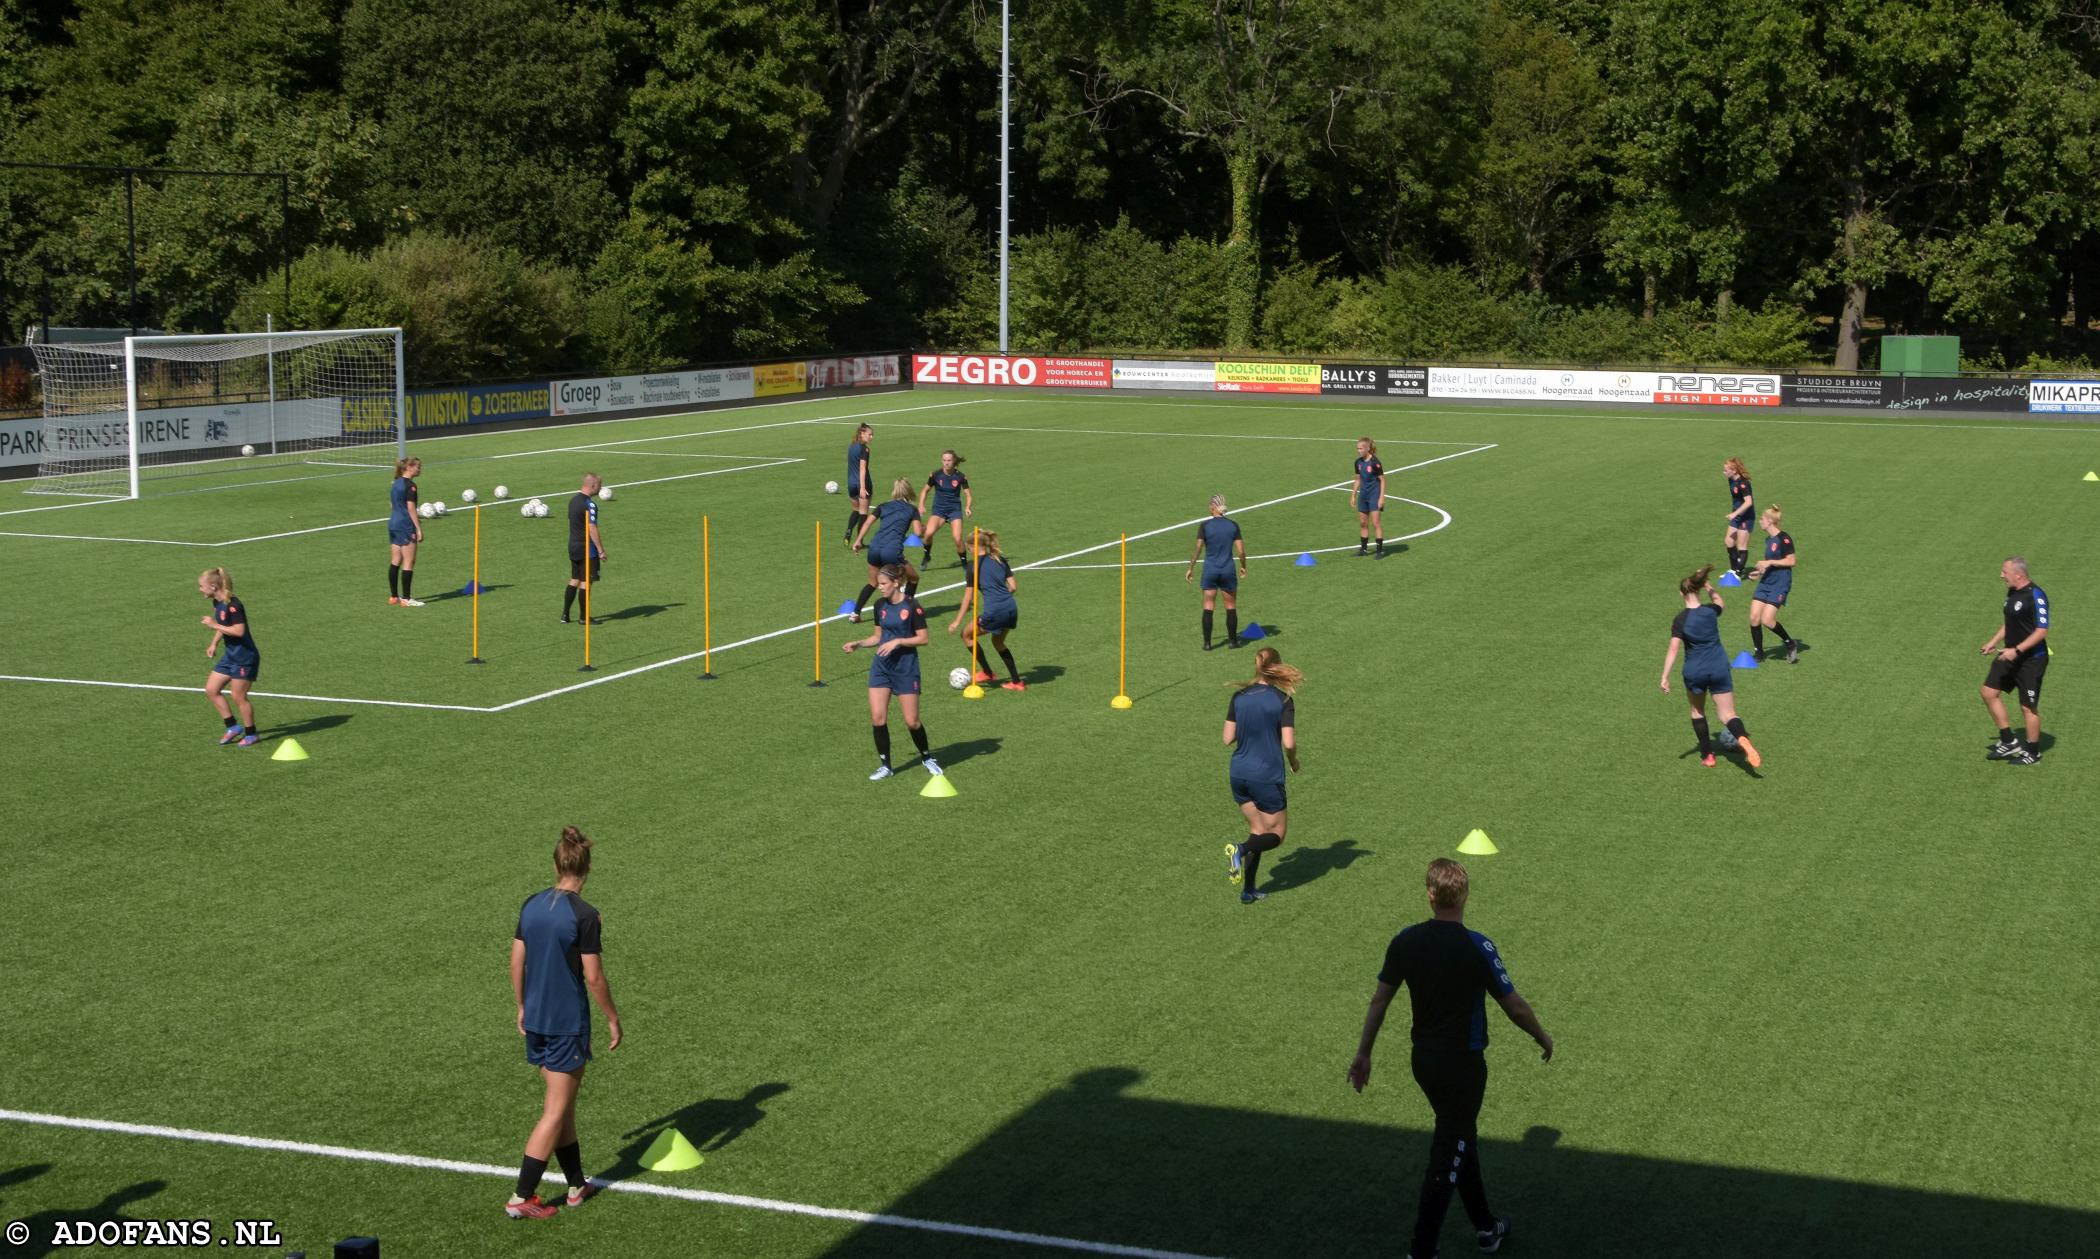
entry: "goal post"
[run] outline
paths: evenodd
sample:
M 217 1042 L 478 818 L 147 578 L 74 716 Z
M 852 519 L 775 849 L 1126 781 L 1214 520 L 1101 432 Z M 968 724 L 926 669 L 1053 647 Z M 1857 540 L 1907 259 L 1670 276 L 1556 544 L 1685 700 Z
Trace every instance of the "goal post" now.
M 105 342 L 40 343 L 33 347 L 43 387 L 42 464 L 28 492 L 90 498 L 137 498 L 159 480 L 191 476 L 239 485 L 258 469 L 353 467 L 389 463 L 405 452 L 405 376 L 400 328 L 235 334 L 134 336 Z

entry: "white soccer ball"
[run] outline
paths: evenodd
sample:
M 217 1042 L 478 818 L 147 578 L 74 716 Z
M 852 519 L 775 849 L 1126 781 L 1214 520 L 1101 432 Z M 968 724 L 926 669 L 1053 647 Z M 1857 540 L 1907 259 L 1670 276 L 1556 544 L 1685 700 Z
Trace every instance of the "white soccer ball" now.
M 826 494 L 834 495 L 839 492 L 839 483 L 834 480 L 825 482 L 824 490 Z
M 534 512 L 536 517 L 544 518 L 548 516 L 550 512 L 549 506 L 543 501 L 539 500 L 535 500 Z
M 471 504 L 475 502 L 477 498 L 477 494 L 472 488 L 462 490 L 461 499 L 463 503 Z
M 443 517 L 448 513 L 448 508 L 446 503 L 441 500 L 433 504 L 434 510 L 434 514 L 439 517 Z
M 418 515 L 424 519 L 428 519 L 432 518 L 436 515 L 435 504 L 430 502 L 425 502 L 418 505 Z
M 244 445 L 241 448 L 241 454 L 245 457 L 253 456 L 256 453 L 253 445 Z
M 529 501 L 524 503 L 520 504 L 521 512 L 521 516 L 528 519 L 533 518 L 536 514 L 533 503 Z
M 597 497 L 602 501 L 608 502 L 613 500 L 614 494 L 612 487 L 604 485 L 598 493 Z
M 970 685 L 972 675 L 969 669 L 964 667 L 957 667 L 950 672 L 949 679 L 952 688 L 960 690 Z
M 506 499 L 510 496 L 507 485 L 499 485 L 495 487 L 494 495 L 498 499 Z

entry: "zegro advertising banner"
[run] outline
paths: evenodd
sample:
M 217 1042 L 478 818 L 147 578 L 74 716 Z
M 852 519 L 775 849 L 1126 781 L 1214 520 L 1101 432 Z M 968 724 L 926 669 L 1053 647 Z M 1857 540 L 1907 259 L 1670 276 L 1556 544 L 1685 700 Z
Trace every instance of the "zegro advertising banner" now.
M 913 384 L 970 385 L 992 387 L 1013 387 L 1110 389 L 1113 377 L 1109 359 L 1019 356 L 934 354 L 913 357 Z

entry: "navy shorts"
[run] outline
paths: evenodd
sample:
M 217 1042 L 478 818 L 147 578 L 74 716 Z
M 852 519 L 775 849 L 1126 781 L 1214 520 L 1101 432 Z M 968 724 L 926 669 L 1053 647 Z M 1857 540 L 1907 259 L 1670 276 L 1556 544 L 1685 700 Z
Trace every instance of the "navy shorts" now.
M 571 577 L 573 581 L 581 582 L 585 580 L 584 561 L 572 553 L 571 560 Z M 589 564 L 589 580 L 594 584 L 601 579 L 602 556 L 592 555 Z
M 404 522 L 389 520 L 389 539 L 391 545 L 407 545 L 415 543 L 415 525 L 411 522 Z
M 904 559 L 901 549 L 896 551 L 881 550 L 871 545 L 867 552 L 867 561 L 871 566 L 879 568 L 902 563 Z
M 588 1031 L 578 1035 L 554 1035 L 527 1031 L 525 1035 L 525 1057 L 529 1064 L 556 1072 L 572 1074 L 582 1071 L 592 1057 L 590 1035 Z
M 1741 515 L 1732 517 L 1727 522 L 1728 529 L 1748 532 L 1756 526 L 1757 519 L 1754 504 Z
M 1230 782 L 1235 804 L 1252 803 L 1259 812 L 1272 815 L 1284 812 L 1287 806 L 1287 794 L 1284 782 L 1268 783 L 1253 783 L 1233 777 Z
M 980 631 L 990 633 L 1004 633 L 1016 627 L 1018 622 L 1018 613 L 1016 609 L 999 613 L 984 613 L 976 620 Z
M 237 658 L 223 656 L 213 667 L 212 672 L 235 679 L 248 681 L 252 684 L 259 677 L 259 658 Z
M 944 502 L 937 498 L 933 503 L 929 516 L 941 518 L 948 521 L 959 521 L 962 515 L 963 509 L 960 501 Z
M 1200 576 L 1200 587 L 1204 590 L 1216 589 L 1233 595 L 1237 590 L 1238 579 L 1235 573 L 1229 570 L 1222 573 L 1215 573 L 1207 569 Z
M 1379 491 L 1377 486 L 1373 485 L 1367 489 L 1360 488 L 1356 496 L 1356 511 L 1366 513 L 1380 510 L 1379 505 Z
M 2047 656 L 2030 656 L 2009 662 L 1994 658 L 1984 686 L 2000 692 L 2017 692 L 2021 707 L 2038 711 L 2039 696 L 2048 662 Z
M 1700 675 L 1686 674 L 1683 678 L 1683 683 L 1687 691 L 1693 695 L 1714 694 L 1729 694 L 1733 692 L 1732 670 L 1724 670 L 1718 674 L 1708 675 Z
M 866 475 L 865 465 L 848 467 L 845 481 L 846 491 L 851 497 L 865 497 L 869 495 L 871 483 Z
M 871 662 L 868 681 L 869 689 L 887 689 L 898 695 L 918 695 L 921 691 L 921 677 L 917 653 L 900 653 L 887 657 L 877 655 Z
M 1776 581 L 1767 576 L 1760 579 L 1753 593 L 1753 600 L 1766 603 L 1776 607 L 1783 607 L 1790 592 L 1791 581 L 1790 577 Z

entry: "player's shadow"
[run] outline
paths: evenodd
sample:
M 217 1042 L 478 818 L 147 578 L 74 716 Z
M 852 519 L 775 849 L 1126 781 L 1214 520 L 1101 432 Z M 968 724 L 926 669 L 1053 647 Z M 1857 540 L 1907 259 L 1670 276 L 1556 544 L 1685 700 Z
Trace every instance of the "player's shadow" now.
M 789 1084 L 775 1081 L 752 1086 L 742 1098 L 715 1098 L 698 1101 L 629 1130 L 621 1138 L 629 1143 L 623 1146 L 614 1165 L 594 1179 L 617 1181 L 637 1176 L 645 1170 L 640 1161 L 651 1143 L 666 1130 L 675 1129 L 703 1153 L 720 1150 L 758 1124 L 768 1113 L 761 1104 L 790 1090 Z
M 0 1191 L 33 1179 L 53 1170 L 53 1165 L 48 1163 L 39 1163 L 20 1166 L 0 1173 Z
M 653 617 L 674 608 L 686 606 L 683 602 L 667 604 L 645 604 L 631 605 L 618 611 L 598 613 L 596 617 L 596 623 L 601 624 L 619 621 Z
M 1717 744 L 1712 749 L 1718 765 L 1731 765 L 1739 769 L 1748 777 L 1761 780 L 1764 776 L 1757 770 L 1752 768 L 1738 750 L 1724 750 Z M 1695 745 L 1680 755 L 1680 760 L 1696 758 L 1700 755 L 1699 748 Z
M 1269 877 L 1259 890 L 1272 893 L 1298 888 L 1332 871 L 1345 870 L 1357 860 L 1374 855 L 1373 850 L 1359 848 L 1354 840 L 1342 839 L 1324 847 L 1304 847 L 1290 848 L 1271 864 L 1265 865 Z
M 1022 676 L 1024 682 L 1031 687 L 1052 683 L 1064 675 L 1068 671 L 1062 666 L 1051 664 L 1036 664 L 1024 670 Z
M 429 603 L 440 603 L 453 600 L 468 599 L 472 597 L 464 588 L 456 588 L 433 594 L 425 601 Z M 480 587 L 481 593 L 485 595 L 512 588 L 515 583 L 504 583 L 502 584 L 484 584 Z
M 28 1256 L 34 1259 L 61 1252 L 78 1253 L 74 1246 L 60 1247 L 52 1244 L 57 1227 L 62 1223 L 79 1232 L 85 1224 L 129 1219 L 123 1208 L 156 1195 L 168 1187 L 167 1182 L 156 1179 L 137 1183 L 110 1192 L 99 1203 L 80 1209 L 52 1209 L 21 1217 L 20 1221 L 28 1230 L 26 1244 L 9 1246 L 7 1254 Z
M 271 727 L 259 734 L 259 742 L 269 742 L 288 738 L 303 737 L 313 733 L 338 728 L 352 720 L 352 714 L 327 714 L 302 719 L 298 721 Z
M 935 750 L 935 756 L 945 770 L 978 757 L 994 754 L 999 750 L 1002 741 L 997 738 L 982 738 L 946 744 Z
M 1181 685 L 1188 683 L 1191 679 L 1185 676 L 1133 697 L 1134 702 L 1150 699 Z
M 1177 1253 L 1272 1259 L 1403 1253 L 1429 1145 L 1429 1110 L 1410 1078 L 1404 1023 L 1389 1023 L 1364 1097 L 1349 1095 L 1337 1064 L 1330 1086 L 1350 1121 L 1201 1104 L 1138 1094 L 1142 1073 L 1120 1066 L 1085 1071 L 1026 1106 L 881 1210 L 886 1215 Z M 1860 1255 L 1939 1259 L 2008 1253 L 2008 1238 L 2025 1254 L 2091 1254 L 2100 1212 L 1908 1189 L 1859 1181 L 1571 1147 L 1552 1128 L 1532 1127 L 1521 1140 L 1483 1140 L 1479 1157 L 1492 1203 L 1516 1217 L 1511 1254 L 1567 1256 L 1698 1254 L 1704 1259 L 1766 1259 L 1779 1255 L 1840 1259 Z M 987 1240 L 870 1222 L 826 1252 L 833 1259 L 954 1259 L 1024 1253 Z M 1556 1072 L 1523 1048 L 1490 1049 L 1496 1072 Z M 1473 1253 L 1473 1237 L 1455 1200 L 1446 1219 L 1442 1254 Z M 1489 1109 L 1514 1105 L 1490 1083 Z M 1245 1190 L 1252 1168 L 1259 1190 Z

